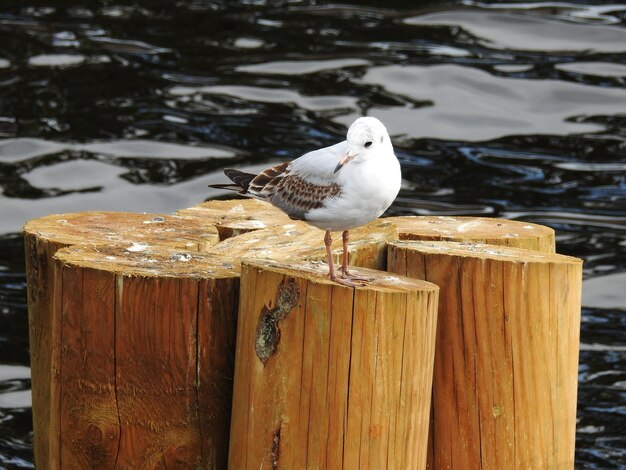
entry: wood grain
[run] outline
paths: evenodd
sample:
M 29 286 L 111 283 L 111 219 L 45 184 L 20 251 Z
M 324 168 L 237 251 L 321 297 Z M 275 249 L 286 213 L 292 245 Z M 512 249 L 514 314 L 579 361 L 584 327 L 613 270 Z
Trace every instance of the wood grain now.
M 373 278 L 363 286 L 355 289 L 331 283 L 325 278 L 325 268 L 307 264 L 286 265 L 268 261 L 252 261 L 243 264 L 241 283 L 229 465 L 229 469 L 268 468 L 280 469 L 311 468 L 369 468 L 373 469 L 425 468 L 436 317 L 437 289 L 434 285 L 374 271 L 357 269 L 358 273 Z M 260 335 L 273 342 L 271 355 L 263 361 L 259 356 L 257 344 Z M 277 330 L 275 335 L 263 335 L 268 329 L 259 326 L 263 321 Z
M 279 261 L 292 260 L 317 261 L 325 263 L 326 257 L 324 241 L 324 231 L 308 226 L 297 226 L 288 224 L 250 232 L 223 241 L 207 249 L 206 253 L 230 260 L 231 263 L 238 266 L 243 259 L 262 259 Z M 379 219 L 371 223 L 351 231 L 349 245 L 350 265 L 374 269 L 385 269 L 387 252 L 387 242 L 397 239 L 397 230 L 395 225 L 389 223 L 384 219 Z M 342 245 L 341 234 L 337 233 L 333 238 L 332 250 L 335 263 L 340 263 L 343 250 Z
M 134 288 L 135 276 L 167 276 L 168 268 L 176 277 L 191 278 L 203 275 L 204 264 L 195 262 L 195 252 L 203 251 L 216 265 L 197 286 L 190 284 L 199 299 L 207 299 L 199 303 L 197 324 L 189 326 L 198 330 L 197 354 L 203 366 L 199 368 L 199 385 L 206 388 L 206 393 L 199 393 L 200 416 L 203 459 L 214 462 L 225 462 L 224 427 L 228 425 L 228 413 L 211 413 L 216 406 L 229 410 L 232 370 L 230 375 L 221 373 L 228 363 L 232 369 L 235 327 L 232 321 L 232 309 L 238 300 L 237 280 L 214 280 L 214 274 L 223 271 L 239 272 L 241 257 L 274 257 L 281 259 L 300 257 L 310 260 L 323 260 L 325 256 L 322 240 L 323 233 L 304 224 L 280 219 L 274 209 L 266 211 L 272 222 L 261 237 L 249 234 L 219 244 L 218 230 L 213 226 L 215 219 L 184 216 L 114 212 L 86 212 L 49 215 L 29 222 L 24 227 L 26 253 L 33 396 L 34 449 L 37 468 L 53 468 L 74 441 L 85 449 L 90 446 L 91 450 L 76 460 L 80 462 L 97 461 L 96 454 L 113 452 L 102 444 L 87 443 L 86 428 L 79 426 L 75 432 L 60 436 L 61 415 L 58 409 L 62 393 L 78 391 L 89 378 L 83 350 L 61 356 L 60 351 L 70 351 L 63 339 L 76 335 L 69 343 L 75 348 L 73 341 L 84 341 L 101 327 L 103 336 L 99 337 L 101 350 L 89 353 L 98 358 L 89 363 L 100 364 L 108 354 L 108 337 L 110 312 L 98 319 L 88 317 L 107 306 L 119 314 L 120 308 L 135 309 L 131 304 L 106 304 L 112 300 L 101 286 L 105 281 L 78 282 L 67 267 L 55 274 L 54 254 L 62 247 L 88 245 L 89 248 L 75 248 L 81 272 L 86 269 L 129 277 L 128 282 L 119 277 L 108 283 L 110 289 Z M 352 264 L 382 268 L 386 263 L 386 242 L 396 236 L 395 227 L 385 222 L 377 222 L 354 232 L 350 245 Z M 224 217 L 240 219 L 253 209 L 258 216 L 259 203 L 234 202 L 216 203 Z M 109 429 L 112 414 L 101 403 L 99 412 L 107 418 L 94 418 L 92 435 L 114 436 L 116 432 Z M 184 298 L 172 281 L 167 280 L 165 290 L 179 300 Z M 73 290 L 66 291 L 55 282 L 67 275 L 66 286 L 75 283 Z M 168 250 L 169 259 L 149 255 L 162 249 Z M 340 236 L 333 246 L 337 262 L 340 256 Z M 68 323 L 73 329 L 79 317 L 85 330 L 78 328 L 67 333 Z M 125 368 L 121 362 L 120 370 L 138 374 L 142 368 Z M 63 410 L 78 427 L 78 414 Z M 103 381 L 101 393 L 106 397 L 111 383 Z M 76 308 L 64 311 L 62 302 L 72 301 Z M 63 376 L 60 369 L 77 374 L 72 378 Z M 102 292 L 102 298 L 92 298 L 93 292 Z M 137 303 L 145 289 L 136 291 Z M 134 336 L 129 336 L 128 347 L 133 345 Z M 127 317 L 121 316 L 115 324 L 124 322 Z M 219 358 L 215 353 L 218 349 L 225 352 Z M 100 368 L 105 371 L 109 365 L 103 363 Z M 132 328 L 123 333 L 135 334 Z M 150 334 L 160 334 L 158 328 Z
M 54 460 L 50 455 L 58 446 L 58 436 L 51 430 L 54 423 L 51 393 L 54 387 L 53 381 L 60 368 L 61 358 L 55 358 L 53 343 L 60 338 L 53 338 L 52 330 L 60 332 L 61 318 L 53 315 L 54 293 L 62 294 L 55 284 L 54 255 L 61 248 L 77 244 L 108 245 L 124 242 L 121 253 L 134 245 L 166 246 L 183 252 L 205 250 L 219 241 L 217 229 L 209 223 L 197 219 L 161 214 L 145 214 L 122 212 L 96 212 L 98 211 L 49 215 L 29 222 L 24 227 L 25 250 L 29 319 L 29 344 L 31 352 L 31 374 L 33 394 L 33 413 L 35 462 L 38 469 L 50 468 Z M 65 295 L 80 296 L 80 290 Z
M 199 468 L 226 469 L 229 430 L 238 283 L 237 272 L 224 268 L 222 262 L 196 252 L 188 259 L 180 260 L 178 251 L 164 248 L 125 253 L 120 246 L 100 247 L 75 246 L 57 251 L 55 265 L 57 293 L 52 316 L 60 321 L 52 331 L 51 355 L 56 365 L 51 388 L 51 443 L 46 468 L 80 469 L 87 468 Z
M 250 198 L 227 200 L 210 200 L 189 208 L 179 210 L 176 214 L 186 217 L 194 217 L 216 226 L 222 241 L 226 239 L 254 231 L 272 228 L 276 229 L 286 225 L 292 228 L 301 230 L 310 228 L 306 223 L 290 219 L 284 212 L 267 202 Z
M 423 293 L 378 273 L 369 287 L 354 290 L 326 282 L 323 232 L 288 217 L 268 203 L 247 199 L 204 203 L 175 215 L 93 212 L 51 215 L 27 223 L 25 229 L 33 393 L 34 445 L 37 468 L 166 468 L 225 468 L 227 459 L 237 307 L 256 314 L 247 333 L 257 340 L 258 327 L 263 334 L 251 357 L 237 355 L 240 368 L 254 370 L 248 390 L 235 389 L 235 404 L 255 402 L 256 409 L 237 414 L 237 429 L 247 429 L 240 439 L 246 465 L 261 462 L 279 468 L 420 468 L 429 394 L 419 392 L 433 378 L 424 363 L 434 345 L 428 341 L 404 341 L 427 336 L 435 324 L 418 313 L 432 311 L 434 293 Z M 448 310 L 464 312 L 442 321 L 460 332 L 441 359 L 449 369 L 434 369 L 439 388 L 455 395 L 459 408 L 439 410 L 461 426 L 455 431 L 439 426 L 430 436 L 431 450 L 443 435 L 465 453 L 440 455 L 442 467 L 485 459 L 485 468 L 519 461 L 534 465 L 538 460 L 522 451 L 492 460 L 486 449 L 492 446 L 510 449 L 516 442 L 499 440 L 514 424 L 522 434 L 535 415 L 518 412 L 514 423 L 504 411 L 521 404 L 506 393 L 515 383 L 497 368 L 526 377 L 535 373 L 524 362 L 538 357 L 526 348 L 550 345 L 555 335 L 545 337 L 544 329 L 557 329 L 560 340 L 548 360 L 570 361 L 557 371 L 557 386 L 538 375 L 522 396 L 541 399 L 549 385 L 551 400 L 540 409 L 569 429 L 574 427 L 576 387 L 572 388 L 571 372 L 576 366 L 578 327 L 566 316 L 541 317 L 533 323 L 532 343 L 507 312 L 528 309 L 528 297 L 489 280 L 509 277 L 538 295 L 544 284 L 561 285 L 562 271 L 551 270 L 548 282 L 528 283 L 527 268 L 473 264 L 461 270 L 456 260 L 391 249 L 392 262 L 403 266 L 408 277 L 443 280 L 457 289 L 442 288 L 441 304 Z M 530 247 L 547 252 L 554 251 L 554 231 L 534 224 L 491 219 L 454 217 L 385 218 L 350 232 L 351 265 L 384 270 L 387 264 L 387 243 L 401 238 L 444 239 Z M 306 303 L 293 307 L 302 313 L 296 318 L 277 303 L 278 275 L 297 278 Z M 570 266 L 568 286 L 543 297 L 539 308 L 553 311 L 576 302 L 579 267 Z M 257 275 L 238 298 L 241 260 L 302 261 L 295 275 L 285 266 L 258 261 L 270 270 Z M 517 439 L 533 451 L 554 445 L 565 455 L 573 451 L 573 442 L 554 438 L 550 445 L 546 430 Z M 504 324 L 505 340 L 478 340 L 479 331 L 496 329 Z M 493 317 L 476 322 L 477 301 L 493 306 Z M 332 245 L 336 263 L 341 259 L 341 236 L 336 234 Z M 493 383 L 483 396 L 467 391 L 485 382 Z M 291 359 L 284 354 L 287 346 L 298 353 Z M 493 425 L 480 422 L 498 415 Z M 483 442 L 474 438 L 476 432 L 483 432 Z M 264 306 L 264 323 L 257 323 Z M 268 399 L 258 403 L 259 393 Z
M 54 272 L 54 265 L 52 257 L 59 247 L 57 243 L 48 243 L 39 239 L 33 234 L 25 233 L 25 252 L 27 284 L 27 293 L 29 317 L 29 340 L 32 394 L 33 424 L 37 436 L 34 440 L 33 445 L 36 467 L 46 469 L 55 435 L 52 431 L 52 383 L 54 375 L 58 373 L 58 367 L 59 361 L 52 355 L 53 343 L 53 329 L 58 327 L 58 319 L 53 316 L 53 305 L 55 297 Z
M 26 223 L 23 230 L 24 234 L 34 236 L 39 240 L 64 246 L 87 243 L 91 244 L 108 245 L 117 243 L 159 245 L 189 251 L 202 251 L 219 242 L 218 230 L 210 222 L 176 215 L 121 212 L 88 211 L 72 213 L 55 214 L 35 219 Z
M 555 253 L 555 235 L 554 230 L 548 227 L 524 221 L 478 217 L 444 216 L 401 216 L 397 217 L 390 217 L 385 220 L 397 226 L 400 240 L 449 241 L 480 243 L 530 249 L 550 253 Z
M 440 286 L 440 294 L 433 388 L 433 421 L 430 438 L 429 469 L 477 468 L 484 469 L 573 468 L 582 273 L 580 260 L 560 255 L 507 247 L 449 242 L 400 242 L 391 243 L 389 249 L 389 271 L 430 281 Z

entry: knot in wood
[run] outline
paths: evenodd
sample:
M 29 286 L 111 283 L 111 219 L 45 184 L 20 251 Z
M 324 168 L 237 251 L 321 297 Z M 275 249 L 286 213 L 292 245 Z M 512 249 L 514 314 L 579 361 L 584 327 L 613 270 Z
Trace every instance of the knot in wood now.
M 184 446 L 177 446 L 175 450 L 175 455 L 180 459 L 185 459 L 188 457 L 189 451 L 188 447 Z
M 276 352 L 278 344 L 280 340 L 280 329 L 277 323 L 286 317 L 289 311 L 297 305 L 300 293 L 298 285 L 294 278 L 285 278 L 278 287 L 275 306 L 271 309 L 264 305 L 260 313 L 255 338 L 255 350 L 258 357 L 265 366 L 268 359 Z
M 182 445 L 175 445 L 170 447 L 164 452 L 166 468 L 190 468 L 189 464 L 191 463 L 192 458 L 190 450 L 188 446 Z
M 87 429 L 87 437 L 89 441 L 93 444 L 99 444 L 102 440 L 103 436 L 103 432 L 102 431 L 98 426 L 94 424 L 90 424 Z

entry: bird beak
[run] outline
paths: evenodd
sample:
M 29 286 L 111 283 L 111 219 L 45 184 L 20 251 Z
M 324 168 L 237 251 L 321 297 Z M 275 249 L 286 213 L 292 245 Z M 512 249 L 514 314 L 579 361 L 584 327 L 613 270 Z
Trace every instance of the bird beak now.
M 348 151 L 341 159 L 337 165 L 334 170 L 334 173 L 336 173 L 344 166 L 358 155 L 359 154 L 350 154 Z

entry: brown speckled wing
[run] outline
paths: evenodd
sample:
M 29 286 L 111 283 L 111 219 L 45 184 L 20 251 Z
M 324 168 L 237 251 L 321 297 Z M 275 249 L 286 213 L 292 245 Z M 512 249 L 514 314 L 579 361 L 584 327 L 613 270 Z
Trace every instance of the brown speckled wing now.
M 249 186 L 249 191 L 257 196 L 267 198 L 268 194 L 272 192 L 275 187 L 284 176 L 288 174 L 288 169 L 289 163 L 286 162 L 264 170 L 255 177 L 251 182 Z
M 251 182 L 249 189 L 251 193 L 263 198 L 285 211 L 292 219 L 305 220 L 307 212 L 324 206 L 327 199 L 338 196 L 341 190 L 338 184 L 318 185 L 308 182 L 296 174 L 290 174 L 287 162 L 263 171 Z

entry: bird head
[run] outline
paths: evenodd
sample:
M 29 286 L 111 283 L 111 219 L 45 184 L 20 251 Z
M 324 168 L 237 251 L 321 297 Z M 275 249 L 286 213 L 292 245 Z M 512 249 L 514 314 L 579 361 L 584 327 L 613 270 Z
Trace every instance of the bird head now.
M 347 135 L 347 139 L 348 149 L 335 168 L 334 172 L 336 173 L 344 166 L 352 161 L 364 161 L 376 155 L 382 148 L 391 146 L 390 138 L 384 125 L 377 119 L 373 117 L 361 117 L 355 121 L 348 130 Z

